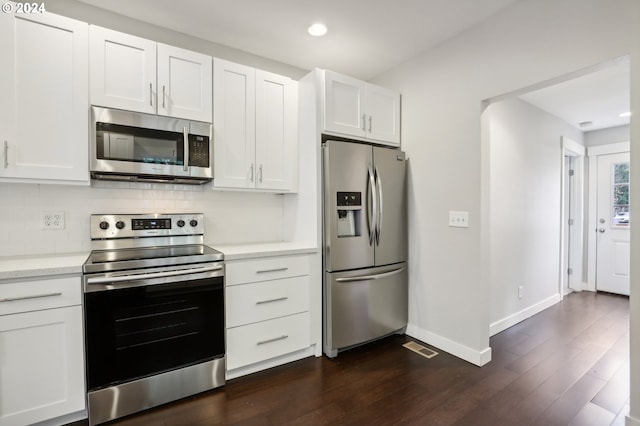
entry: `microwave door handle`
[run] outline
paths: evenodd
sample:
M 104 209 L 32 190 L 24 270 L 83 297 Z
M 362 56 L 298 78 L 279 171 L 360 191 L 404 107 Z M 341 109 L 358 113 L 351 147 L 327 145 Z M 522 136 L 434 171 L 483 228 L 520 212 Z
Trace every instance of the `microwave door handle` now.
M 183 140 L 184 146 L 183 153 L 184 157 L 183 164 L 183 169 L 184 171 L 188 171 L 189 151 L 188 131 L 187 127 L 183 127 Z

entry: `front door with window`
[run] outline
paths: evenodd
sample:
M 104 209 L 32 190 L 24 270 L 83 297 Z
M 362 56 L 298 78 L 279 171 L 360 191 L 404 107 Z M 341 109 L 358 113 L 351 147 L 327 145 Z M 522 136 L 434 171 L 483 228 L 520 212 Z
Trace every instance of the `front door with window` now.
M 597 290 L 620 294 L 629 295 L 630 289 L 629 282 L 630 260 L 630 157 L 629 153 L 601 155 L 598 157 L 597 172 L 598 179 L 597 198 L 597 247 L 596 286 Z

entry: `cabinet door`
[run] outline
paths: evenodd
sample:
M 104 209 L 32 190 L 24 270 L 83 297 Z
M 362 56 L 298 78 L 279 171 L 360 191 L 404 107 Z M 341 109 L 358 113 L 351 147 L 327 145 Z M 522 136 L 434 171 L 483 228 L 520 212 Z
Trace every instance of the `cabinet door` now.
M 400 144 L 400 93 L 371 84 L 367 84 L 366 96 L 366 110 L 368 115 L 366 125 L 366 138 L 373 139 L 383 142 L 388 142 L 385 144 L 399 146 Z
M 256 189 L 294 190 L 297 175 L 297 83 L 290 78 L 260 70 L 256 70 L 256 164 L 257 170 Z
M 158 96 L 158 114 L 187 119 L 206 122 L 212 122 L 212 60 L 210 56 L 158 43 L 157 48 Z
M 364 100 L 365 98 L 365 83 L 357 79 L 342 75 L 329 71 L 325 71 L 325 101 L 324 110 L 325 120 L 324 127 L 326 131 L 340 133 L 360 137 L 365 136 L 365 130 L 366 120 Z
M 148 113 L 156 113 L 156 42 L 92 25 L 90 29 L 90 66 L 91 104 L 101 106 Z
M 214 185 L 218 187 L 243 188 L 254 188 L 256 176 L 255 159 L 255 69 L 215 58 L 214 65 Z
M 1 149 L 0 177 L 20 181 L 27 179 L 48 180 L 53 183 L 60 181 L 88 182 L 88 141 L 88 27 L 85 23 L 48 13 L 27 15 L 16 15 L 2 14 L 0 18 L 0 94 L 0 139 Z
M 85 406 L 85 395 L 82 326 L 82 312 L 80 306 L 0 316 L 0 394 L 2 401 L 0 408 L 0 424 L 7 426 L 31 424 L 83 410 Z

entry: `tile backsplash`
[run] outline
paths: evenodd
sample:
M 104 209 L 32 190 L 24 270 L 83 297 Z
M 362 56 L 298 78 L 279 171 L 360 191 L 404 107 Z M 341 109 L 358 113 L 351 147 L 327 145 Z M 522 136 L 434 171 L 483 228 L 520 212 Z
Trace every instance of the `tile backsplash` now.
M 283 195 L 264 193 L 249 193 L 212 190 L 211 184 L 199 186 L 92 181 L 92 186 L 76 186 L 0 183 L 0 256 L 64 253 L 90 251 L 89 218 L 91 214 L 112 213 L 205 213 L 205 242 L 210 245 L 221 244 L 279 241 L 283 239 Z M 41 217 L 43 211 L 63 211 L 65 215 L 65 230 L 42 230 Z

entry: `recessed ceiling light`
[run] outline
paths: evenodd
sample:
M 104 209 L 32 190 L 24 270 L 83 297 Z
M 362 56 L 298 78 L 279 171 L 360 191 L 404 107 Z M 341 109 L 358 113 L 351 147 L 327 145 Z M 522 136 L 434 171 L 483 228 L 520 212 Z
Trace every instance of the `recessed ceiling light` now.
M 315 23 L 308 27 L 308 33 L 313 36 L 318 37 L 324 36 L 327 32 L 327 27 L 322 23 Z
M 629 117 L 631 116 L 631 112 L 629 111 L 619 114 L 619 117 L 624 118 Z

